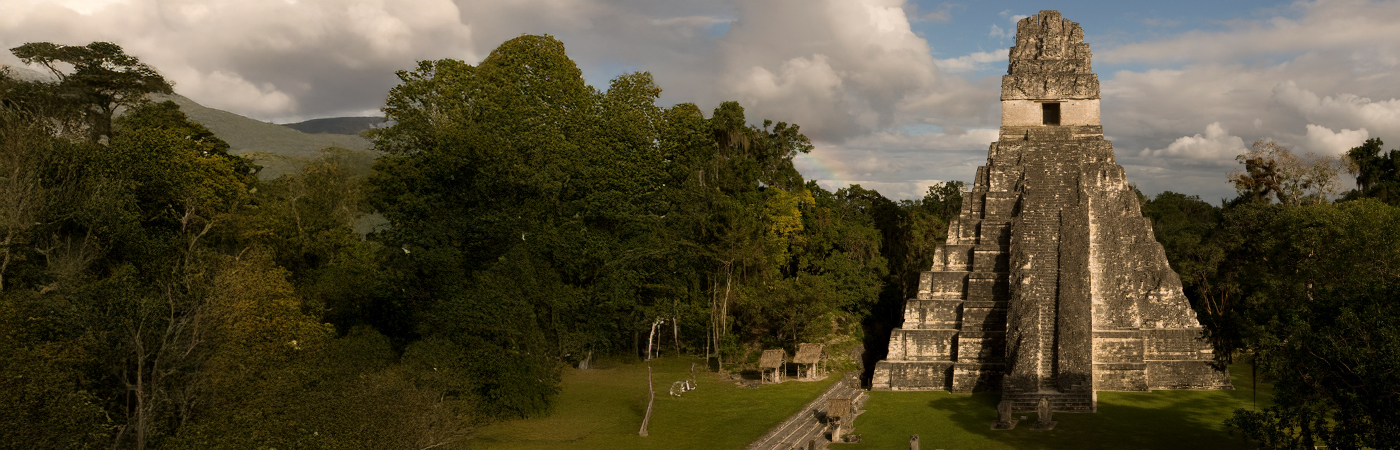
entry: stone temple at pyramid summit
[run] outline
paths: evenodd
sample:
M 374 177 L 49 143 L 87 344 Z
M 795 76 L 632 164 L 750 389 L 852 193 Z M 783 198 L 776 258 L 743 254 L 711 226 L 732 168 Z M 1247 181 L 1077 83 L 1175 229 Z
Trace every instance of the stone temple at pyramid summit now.
M 1002 82 L 1002 123 L 999 140 L 991 144 L 986 165 L 977 169 L 971 192 L 964 192 L 960 215 L 950 223 L 946 243 L 937 247 L 932 269 L 922 274 L 916 298 L 907 300 L 902 328 L 892 330 L 887 358 L 875 366 L 871 387 L 876 390 L 947 390 L 957 392 L 996 390 L 1017 410 L 1031 410 L 1045 397 L 1055 411 L 1079 412 L 1096 411 L 1096 391 L 1142 391 L 1166 389 L 1232 389 L 1227 374 L 1216 368 L 1213 352 L 1172 268 L 1151 229 L 1100 125 L 1100 88 L 1090 63 L 1091 54 L 1080 24 L 1063 19 L 1057 11 L 1043 11 L 1018 22 L 1016 44 L 1009 51 L 1009 70 Z

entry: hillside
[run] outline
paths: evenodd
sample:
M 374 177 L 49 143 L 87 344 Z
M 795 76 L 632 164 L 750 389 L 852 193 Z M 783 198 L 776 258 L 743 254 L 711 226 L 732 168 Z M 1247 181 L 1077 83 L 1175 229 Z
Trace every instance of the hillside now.
M 320 155 L 321 150 L 328 147 L 338 147 L 359 151 L 369 151 L 371 143 L 356 133 L 383 122 L 383 117 L 359 117 L 316 119 L 286 126 L 264 122 L 222 110 L 206 107 L 186 97 L 176 94 L 172 95 L 152 95 L 153 101 L 173 100 L 189 118 L 204 125 L 230 145 L 232 153 L 246 155 L 265 168 L 259 175 L 264 179 L 273 179 L 295 170 Z M 0 68 L 19 80 L 52 81 L 52 75 L 26 67 L 5 65 Z
M 360 151 L 368 151 L 371 143 L 361 136 L 342 134 L 310 134 L 280 125 L 260 121 L 225 111 L 206 107 L 177 94 L 152 96 L 155 101 L 171 100 L 178 104 L 183 112 L 192 120 L 201 123 L 230 145 L 232 153 L 246 155 L 264 167 L 259 176 L 264 179 L 273 179 L 297 169 L 310 160 L 319 156 L 322 149 L 333 146 Z
M 296 123 L 282 124 L 282 126 L 294 129 L 308 134 L 332 134 L 357 135 L 361 132 L 381 126 L 385 121 L 385 117 L 369 116 L 361 117 L 338 117 L 314 119 Z

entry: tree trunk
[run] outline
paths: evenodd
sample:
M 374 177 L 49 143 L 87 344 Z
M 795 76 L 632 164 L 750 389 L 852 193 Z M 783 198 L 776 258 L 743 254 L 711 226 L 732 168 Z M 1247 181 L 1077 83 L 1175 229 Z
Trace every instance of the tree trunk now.
M 649 397 L 648 407 L 643 420 L 639 435 L 643 437 L 647 437 L 649 420 L 652 414 L 654 404 L 655 394 L 651 367 L 649 364 L 648 369 L 648 375 Z
M 11 232 L 6 234 L 4 241 L 0 243 L 0 251 L 3 251 L 3 258 L 0 262 L 0 292 L 3 292 L 4 288 L 4 274 L 7 267 L 11 260 L 11 252 L 9 246 L 12 240 L 14 232 Z
M 644 360 L 649 361 L 652 359 L 652 343 L 655 336 L 655 331 L 658 324 L 654 321 L 652 325 L 651 325 L 647 340 L 646 352 Z
M 716 333 L 716 356 L 719 368 L 722 372 L 722 353 L 720 350 L 720 339 L 727 334 L 727 309 L 732 286 L 733 261 L 725 262 L 724 268 L 726 277 L 725 290 L 720 309 L 719 323 L 719 329 Z

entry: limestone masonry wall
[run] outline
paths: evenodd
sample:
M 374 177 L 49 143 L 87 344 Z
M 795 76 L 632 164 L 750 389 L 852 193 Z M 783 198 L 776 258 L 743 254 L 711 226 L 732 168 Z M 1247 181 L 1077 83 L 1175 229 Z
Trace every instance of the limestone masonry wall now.
M 1095 126 L 1100 125 L 1100 114 L 1099 99 L 1068 99 L 1060 102 L 1060 126 Z M 1025 100 L 1007 100 L 1002 102 L 1002 126 L 1042 126 L 1042 105 L 1045 101 Z
M 1228 376 L 1214 365 L 1214 355 L 1174 273 L 1141 210 L 1099 122 L 1099 84 L 1091 69 L 1091 52 L 1079 24 L 1064 19 L 1055 11 L 1043 11 L 1018 23 L 1016 45 L 1011 48 L 1008 74 L 1003 79 L 1003 121 L 999 140 L 990 145 L 986 166 L 979 167 L 958 217 L 950 222 L 947 241 L 936 249 L 932 269 L 921 276 L 918 294 L 906 303 L 903 325 L 892 332 L 887 359 L 876 364 L 871 388 L 890 390 L 999 390 L 1016 405 L 1032 404 L 1038 398 L 1049 398 L 1057 411 L 1093 410 L 1096 390 L 1230 389 Z M 1059 125 L 1045 125 L 1043 103 L 1059 103 Z

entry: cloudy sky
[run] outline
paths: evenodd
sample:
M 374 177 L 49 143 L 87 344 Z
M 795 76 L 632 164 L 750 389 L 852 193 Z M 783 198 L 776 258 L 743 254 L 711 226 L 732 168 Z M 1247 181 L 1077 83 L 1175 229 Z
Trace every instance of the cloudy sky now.
M 805 176 L 831 188 L 855 182 L 894 198 L 914 198 L 937 180 L 971 180 L 999 126 L 999 86 L 1018 19 L 1052 7 L 1083 26 L 1102 85 L 1103 125 L 1131 179 L 1149 194 L 1167 190 L 1199 195 L 1211 202 L 1234 195 L 1224 176 L 1236 165 L 1233 158 L 1257 139 L 1274 139 L 1301 153 L 1338 154 L 1372 136 L 1400 142 L 1400 2 L 1354 0 L 1305 2 L 1128 0 L 1058 4 L 1019 1 L 761 0 L 0 0 L 0 46 L 7 48 L 38 40 L 78 45 L 97 40 L 116 42 L 175 81 L 177 91 L 205 105 L 276 123 L 323 117 L 374 114 L 395 81 L 394 70 L 411 68 L 416 60 L 454 58 L 476 64 L 503 41 L 522 34 L 551 34 L 562 40 L 590 83 L 604 89 L 611 78 L 632 71 L 650 71 L 663 89 L 662 105 L 691 101 L 708 111 L 724 100 L 740 100 L 754 122 L 765 118 L 799 124 L 818 148 L 796 161 Z M 18 63 L 6 52 L 0 64 Z

